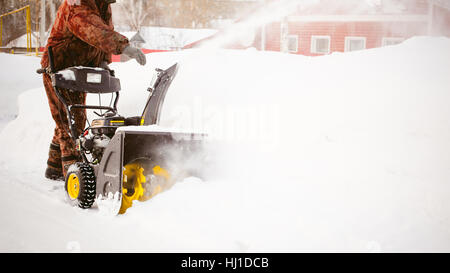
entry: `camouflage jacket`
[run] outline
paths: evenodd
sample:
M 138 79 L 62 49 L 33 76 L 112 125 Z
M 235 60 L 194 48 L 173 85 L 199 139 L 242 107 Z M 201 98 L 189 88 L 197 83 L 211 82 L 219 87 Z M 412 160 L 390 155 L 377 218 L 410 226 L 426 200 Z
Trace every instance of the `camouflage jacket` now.
M 73 66 L 83 66 L 98 67 L 104 61 L 111 63 L 111 54 L 121 54 L 124 49 L 129 43 L 128 39 L 124 36 L 114 31 L 112 20 L 111 7 L 103 0 L 80 0 L 76 1 L 68 0 L 64 0 L 59 9 L 41 61 L 42 67 L 47 67 L 49 63 L 48 56 L 48 46 L 52 47 L 55 69 L 58 70 Z M 74 4 L 69 4 L 72 2 L 78 2 Z

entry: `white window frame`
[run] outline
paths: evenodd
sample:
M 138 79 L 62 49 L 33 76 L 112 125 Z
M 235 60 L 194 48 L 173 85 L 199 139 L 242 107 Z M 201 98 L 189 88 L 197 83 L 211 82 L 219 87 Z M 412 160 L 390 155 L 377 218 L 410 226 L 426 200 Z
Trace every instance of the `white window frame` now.
M 348 36 L 346 37 L 345 38 L 345 47 L 344 51 L 347 52 L 351 52 L 350 49 L 350 42 L 353 41 L 360 41 L 362 40 L 364 45 L 362 49 L 359 49 L 361 50 L 366 49 L 366 43 L 367 39 L 366 37 Z M 354 51 L 358 51 L 358 50 L 354 50 Z
M 314 54 L 328 54 L 330 53 L 331 45 L 331 36 L 326 36 L 312 35 L 311 38 L 311 45 L 310 52 Z M 316 40 L 318 39 L 327 39 L 328 41 L 328 48 L 327 52 L 317 52 L 316 47 Z
M 405 39 L 401 37 L 383 37 L 382 40 L 382 47 L 387 46 L 387 42 L 390 41 L 394 41 L 400 43 L 404 41 Z
M 299 42 L 298 35 L 289 35 L 287 36 L 288 42 L 288 47 L 289 53 L 298 53 L 299 47 Z M 295 51 L 290 50 L 289 47 L 289 40 L 293 38 L 295 38 L 296 44 L 296 46 Z

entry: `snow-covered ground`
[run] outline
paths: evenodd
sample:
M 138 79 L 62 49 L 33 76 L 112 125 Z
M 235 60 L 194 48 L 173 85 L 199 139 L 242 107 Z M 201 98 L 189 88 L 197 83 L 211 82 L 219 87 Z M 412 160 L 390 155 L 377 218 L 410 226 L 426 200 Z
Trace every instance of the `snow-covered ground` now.
M 450 114 L 450 38 L 416 37 L 394 46 L 349 53 L 338 53 L 321 57 L 304 57 L 271 52 L 214 50 L 195 50 L 147 55 L 149 65 L 140 68 L 134 61 L 112 65 L 121 81 L 123 90 L 119 110 L 124 115 L 139 115 L 143 110 L 153 67 L 166 68 L 178 61 L 181 69 L 168 92 L 160 126 L 186 130 L 204 131 L 221 144 L 213 149 L 221 165 L 212 166 L 207 179 L 191 177 L 177 183 L 169 190 L 146 202 L 136 204 L 123 215 L 111 217 L 96 209 L 86 210 L 71 207 L 65 202 L 64 184 L 45 180 L 43 176 L 48 148 L 53 128 L 44 91 L 32 72 L 38 62 L 32 57 L 22 57 L 0 54 L 2 67 L 0 95 L 4 104 L 6 97 L 12 102 L 17 93 L 20 108 L 16 119 L 8 123 L 0 134 L 0 142 L 3 146 L 0 159 L 0 252 L 121 251 L 169 252 L 176 251 L 288 252 L 311 251 L 409 251 L 450 251 Z
M 1 81 L 0 86 L 1 97 L 0 102 L 0 130 L 2 130 L 8 121 L 14 119 L 17 115 L 19 110 L 17 97 L 22 93 L 33 88 L 37 88 L 42 86 L 42 77 L 35 72 L 40 66 L 40 59 L 34 56 L 32 57 L 20 55 L 13 55 L 0 53 L 0 76 Z

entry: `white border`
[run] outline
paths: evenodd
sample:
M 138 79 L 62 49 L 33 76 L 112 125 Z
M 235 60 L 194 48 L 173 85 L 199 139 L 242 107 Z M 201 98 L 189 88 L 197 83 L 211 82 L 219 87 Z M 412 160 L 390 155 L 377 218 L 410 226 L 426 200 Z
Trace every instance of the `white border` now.
M 344 51 L 347 52 L 351 52 L 349 47 L 350 43 L 350 41 L 357 40 L 362 40 L 364 44 L 364 47 L 360 50 L 366 49 L 367 46 L 366 45 L 367 38 L 365 37 L 359 36 L 346 36 L 345 39 L 345 47 Z M 355 49 L 354 51 L 356 51 Z
M 314 54 L 328 54 L 330 53 L 331 43 L 331 36 L 324 36 L 316 35 L 312 35 L 311 38 L 311 45 L 310 52 Z M 317 52 L 316 49 L 316 39 L 328 39 L 329 43 L 328 44 L 328 48 L 327 52 Z

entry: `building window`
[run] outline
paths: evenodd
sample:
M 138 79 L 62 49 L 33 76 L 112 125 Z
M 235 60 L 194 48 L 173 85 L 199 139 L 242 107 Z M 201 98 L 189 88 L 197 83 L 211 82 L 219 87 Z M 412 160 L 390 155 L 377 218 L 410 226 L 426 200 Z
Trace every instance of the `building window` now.
M 345 52 L 355 51 L 362 50 L 366 48 L 366 38 L 364 37 L 345 37 Z
M 396 37 L 384 37 L 382 40 L 382 46 L 387 46 L 399 44 L 404 41 L 404 38 Z
M 288 38 L 288 51 L 291 53 L 297 53 L 298 51 L 298 36 L 296 35 L 289 35 Z
M 330 46 L 331 40 L 330 36 L 312 36 L 311 39 L 311 53 L 320 54 L 326 54 L 330 53 Z

